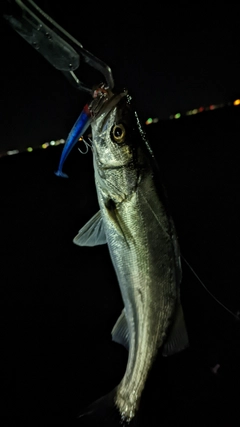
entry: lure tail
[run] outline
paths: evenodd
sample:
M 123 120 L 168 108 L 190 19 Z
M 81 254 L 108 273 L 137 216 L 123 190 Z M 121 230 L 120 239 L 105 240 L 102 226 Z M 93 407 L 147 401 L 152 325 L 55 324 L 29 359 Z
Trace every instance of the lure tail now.
M 54 173 L 58 176 L 66 178 L 69 176 L 63 172 L 62 169 L 67 157 L 79 139 L 82 134 L 86 131 L 90 124 L 91 120 L 91 114 L 88 108 L 88 105 L 86 104 L 77 120 L 76 121 L 68 136 L 68 137 L 64 146 L 60 160 L 58 170 Z

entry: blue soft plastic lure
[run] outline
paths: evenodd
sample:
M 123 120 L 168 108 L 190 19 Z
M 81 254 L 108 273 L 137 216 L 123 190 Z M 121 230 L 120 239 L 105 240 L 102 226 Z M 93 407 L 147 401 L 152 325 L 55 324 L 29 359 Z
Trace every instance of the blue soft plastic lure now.
M 91 114 L 88 107 L 88 104 L 86 104 L 83 109 L 81 113 L 70 132 L 64 146 L 61 156 L 58 169 L 55 173 L 56 175 L 61 177 L 68 178 L 68 175 L 62 172 L 63 166 L 66 159 L 73 148 L 79 139 L 80 137 L 86 130 L 89 127 L 91 119 Z

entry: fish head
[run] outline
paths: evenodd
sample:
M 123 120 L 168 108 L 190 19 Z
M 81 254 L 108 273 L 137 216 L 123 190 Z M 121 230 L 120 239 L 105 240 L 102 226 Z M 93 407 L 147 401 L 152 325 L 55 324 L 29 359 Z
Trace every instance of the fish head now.
M 93 100 L 89 106 L 93 118 L 91 122 L 93 151 L 99 167 L 106 169 L 121 167 L 127 165 L 133 161 L 136 143 L 134 123 L 135 119 L 133 110 L 131 104 L 131 97 L 126 90 L 116 93 L 106 90 L 103 94 L 97 95 Z

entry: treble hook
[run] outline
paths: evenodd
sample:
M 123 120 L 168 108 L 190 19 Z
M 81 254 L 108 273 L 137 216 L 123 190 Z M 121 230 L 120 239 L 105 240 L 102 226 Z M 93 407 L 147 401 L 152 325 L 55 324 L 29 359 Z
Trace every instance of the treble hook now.
M 92 151 L 92 147 L 91 144 L 89 144 L 83 137 L 79 139 L 82 141 L 83 141 L 84 145 L 85 143 L 86 151 L 83 152 L 79 147 L 78 150 L 81 154 L 87 154 L 89 150 L 89 147 Z M 89 137 L 88 139 L 91 141 Z

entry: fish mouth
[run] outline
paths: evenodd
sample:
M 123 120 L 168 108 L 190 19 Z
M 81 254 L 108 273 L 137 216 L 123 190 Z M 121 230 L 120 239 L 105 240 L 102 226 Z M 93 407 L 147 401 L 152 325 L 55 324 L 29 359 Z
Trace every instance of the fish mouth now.
M 113 92 L 108 89 L 106 89 L 106 90 L 98 92 L 96 97 L 93 99 L 89 105 L 89 110 L 93 118 L 94 119 L 98 119 L 102 114 L 106 118 L 108 115 L 112 110 L 120 101 L 123 97 L 127 96 L 128 92 L 129 91 L 125 90 L 122 92 L 114 94 Z M 101 127 L 102 128 L 104 124 L 104 122 Z

